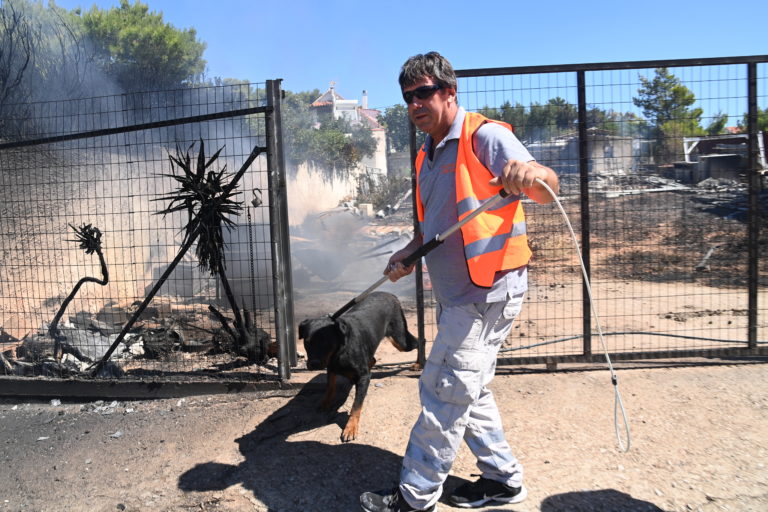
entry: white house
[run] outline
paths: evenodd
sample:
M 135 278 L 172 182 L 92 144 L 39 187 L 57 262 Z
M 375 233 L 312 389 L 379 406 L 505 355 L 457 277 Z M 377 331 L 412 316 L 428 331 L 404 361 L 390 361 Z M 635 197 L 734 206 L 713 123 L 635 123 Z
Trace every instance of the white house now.
M 344 118 L 353 125 L 362 125 L 370 130 L 376 142 L 376 149 L 373 155 L 365 158 L 360 162 L 357 174 L 387 175 L 386 140 L 385 128 L 378 123 L 379 110 L 368 108 L 368 100 L 367 91 L 362 91 L 362 102 L 355 99 L 344 99 L 335 89 L 335 84 L 331 82 L 329 89 L 316 99 L 311 105 L 312 109 L 319 112 L 326 111 L 331 113 L 335 119 Z

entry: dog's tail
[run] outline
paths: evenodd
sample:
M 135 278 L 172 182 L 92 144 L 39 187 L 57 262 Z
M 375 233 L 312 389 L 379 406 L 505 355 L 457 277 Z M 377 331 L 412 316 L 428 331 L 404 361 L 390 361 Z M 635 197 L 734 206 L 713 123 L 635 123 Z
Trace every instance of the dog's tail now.
M 391 294 L 387 294 L 390 298 L 393 309 L 389 319 L 389 323 L 387 329 L 387 334 L 395 347 L 402 352 L 411 351 L 417 348 L 419 344 L 418 339 L 409 332 L 405 314 L 397 298 Z
M 401 352 L 409 352 L 419 346 L 419 341 L 408 329 L 408 323 L 405 319 L 405 313 L 400 309 L 400 322 L 395 322 L 401 324 L 394 330 L 397 334 L 391 338 L 396 348 Z
M 397 343 L 397 348 L 401 351 L 412 351 L 418 347 L 418 340 L 415 336 L 410 333 L 404 312 L 400 308 L 401 322 L 403 334 L 403 343 Z
M 418 339 L 413 335 L 406 329 L 405 335 L 406 341 L 406 346 L 405 351 L 411 351 L 417 348 L 418 346 Z
M 395 335 L 396 336 L 390 335 L 389 339 L 394 347 L 401 352 L 406 352 L 411 351 L 418 347 L 418 339 L 409 332 L 406 327 L 399 336 Z

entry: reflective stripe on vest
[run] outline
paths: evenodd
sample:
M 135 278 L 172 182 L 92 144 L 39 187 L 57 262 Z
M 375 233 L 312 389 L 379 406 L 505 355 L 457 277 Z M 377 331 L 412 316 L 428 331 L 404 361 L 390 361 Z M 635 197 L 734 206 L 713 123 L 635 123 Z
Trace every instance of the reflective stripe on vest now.
M 528 263 L 531 253 L 527 241 L 525 218 L 523 208 L 518 196 L 510 196 L 463 226 L 461 230 L 464 241 L 464 250 L 470 277 L 475 285 L 485 287 L 492 286 L 496 272 L 520 267 Z M 457 208 L 459 221 L 465 217 L 487 199 L 497 194 L 502 188 L 487 184 L 494 176 L 479 160 L 473 151 L 472 140 L 474 134 L 485 122 L 496 122 L 511 130 L 511 126 L 505 123 L 490 120 L 479 114 L 467 112 L 463 125 L 457 152 L 456 169 L 456 184 Z M 417 156 L 416 163 L 417 182 L 416 189 L 417 215 L 420 221 L 424 221 L 424 208 L 422 204 L 418 177 L 426 155 L 423 145 Z

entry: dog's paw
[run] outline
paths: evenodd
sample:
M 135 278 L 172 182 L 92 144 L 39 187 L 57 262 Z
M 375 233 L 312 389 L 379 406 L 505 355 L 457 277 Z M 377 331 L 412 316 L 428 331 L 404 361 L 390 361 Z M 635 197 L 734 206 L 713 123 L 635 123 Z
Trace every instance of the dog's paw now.
M 357 436 L 357 429 L 349 429 L 349 427 L 346 427 L 342 433 L 340 438 L 342 442 L 346 443 L 355 440 Z
M 346 443 L 355 440 L 357 436 L 359 428 L 359 420 L 355 416 L 351 416 L 346 425 L 341 435 L 341 441 Z

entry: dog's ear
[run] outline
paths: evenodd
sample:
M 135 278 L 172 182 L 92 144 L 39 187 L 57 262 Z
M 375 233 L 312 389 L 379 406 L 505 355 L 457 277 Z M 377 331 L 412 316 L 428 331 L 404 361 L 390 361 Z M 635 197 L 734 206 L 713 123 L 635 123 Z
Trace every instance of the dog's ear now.
M 298 329 L 298 335 L 299 339 L 307 339 L 307 338 L 309 334 L 309 328 L 311 321 L 310 319 L 306 319 L 300 323 Z

